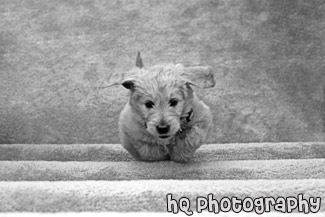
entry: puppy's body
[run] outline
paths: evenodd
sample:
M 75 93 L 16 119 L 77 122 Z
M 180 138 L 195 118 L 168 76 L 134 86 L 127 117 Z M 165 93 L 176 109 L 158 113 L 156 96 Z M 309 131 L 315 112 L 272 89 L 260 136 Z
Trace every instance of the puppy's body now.
M 187 68 L 179 64 L 172 64 L 168 65 L 158 65 L 145 70 L 141 67 L 131 73 L 128 78 L 123 81 L 122 85 L 130 90 L 130 99 L 120 114 L 119 123 L 119 134 L 122 145 L 136 160 L 153 161 L 166 160 L 170 159 L 179 162 L 188 162 L 192 157 L 196 150 L 203 144 L 212 122 L 212 118 L 209 107 L 201 101 L 193 91 L 192 86 L 203 85 L 203 88 L 214 86 L 214 79 L 210 72 L 208 74 L 209 79 L 203 78 L 199 74 L 191 75 Z M 194 71 L 198 72 L 198 67 Z M 140 65 L 142 67 L 142 59 Z
M 122 145 L 133 157 L 139 160 L 152 161 L 165 160 L 169 159 L 180 162 L 186 162 L 190 160 L 194 153 L 203 143 L 211 125 L 212 119 L 209 107 L 206 105 L 194 95 L 192 102 L 187 106 L 193 109 L 192 119 L 187 123 L 186 119 L 188 112 L 185 110 L 179 118 L 183 117 L 185 118 L 184 122 L 180 127 L 180 131 L 168 140 L 162 140 L 150 134 L 147 130 L 141 117 L 133 107 L 128 102 L 120 114 L 119 123 L 119 133 Z

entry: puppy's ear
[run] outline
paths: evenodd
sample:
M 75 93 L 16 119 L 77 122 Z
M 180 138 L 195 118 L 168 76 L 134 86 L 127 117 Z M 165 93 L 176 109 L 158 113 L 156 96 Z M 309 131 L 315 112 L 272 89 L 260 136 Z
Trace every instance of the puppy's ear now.
M 183 71 L 181 75 L 187 82 L 190 85 L 205 89 L 214 87 L 215 85 L 215 80 L 213 72 L 210 66 L 194 66 L 192 67 L 184 67 Z
M 110 74 L 107 80 L 109 80 L 104 82 L 103 83 L 100 87 L 99 85 L 99 89 L 103 89 L 108 88 L 113 86 L 117 86 L 122 84 L 122 82 L 126 79 L 124 78 L 126 73 L 114 73 Z
M 106 84 L 99 87 L 99 89 L 102 89 L 110 87 L 115 86 L 123 85 L 125 88 L 130 89 L 132 86 L 131 82 L 134 82 L 136 79 L 135 80 L 135 75 L 138 74 L 141 69 L 137 68 L 135 68 L 131 70 L 126 72 L 115 73 L 111 73 L 108 78 Z M 124 82 L 125 84 L 125 85 L 123 84 Z M 129 80 L 130 82 L 128 82 Z
M 141 69 L 143 68 L 143 63 L 140 52 L 137 53 L 136 62 L 136 66 Z
M 125 88 L 130 90 L 133 91 L 134 91 L 135 87 L 135 83 L 134 79 L 127 79 L 123 81 L 122 81 L 121 85 L 125 87 Z

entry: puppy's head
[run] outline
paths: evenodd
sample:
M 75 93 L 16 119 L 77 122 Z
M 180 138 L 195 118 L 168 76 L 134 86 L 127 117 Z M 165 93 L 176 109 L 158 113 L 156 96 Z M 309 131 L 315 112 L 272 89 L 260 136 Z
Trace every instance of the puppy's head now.
M 171 138 L 177 133 L 180 128 L 180 119 L 184 111 L 190 104 L 193 98 L 193 90 L 192 86 L 203 88 L 213 87 L 215 83 L 213 75 L 209 67 L 185 67 L 181 64 L 159 65 L 154 66 L 146 70 L 143 67 L 143 63 L 140 54 L 138 54 L 136 65 L 139 69 L 137 72 L 123 80 L 121 84 L 131 92 L 130 99 L 130 104 L 143 120 L 146 130 L 153 136 L 160 140 L 167 140 Z

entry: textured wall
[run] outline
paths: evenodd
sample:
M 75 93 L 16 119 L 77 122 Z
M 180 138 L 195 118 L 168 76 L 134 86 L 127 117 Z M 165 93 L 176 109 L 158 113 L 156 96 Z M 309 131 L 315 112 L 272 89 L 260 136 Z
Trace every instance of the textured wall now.
M 111 73 L 117 73 L 130 69 L 134 64 L 136 52 L 141 50 L 145 65 L 174 61 L 189 64 L 209 64 L 216 70 L 217 88 L 204 92 L 204 99 L 211 107 L 214 115 L 215 125 L 207 142 L 294 141 L 324 141 L 320 109 L 325 72 L 324 56 L 325 30 L 325 1 L 267 0 L 221 0 L 115 1 L 98 0 L 94 1 L 78 0 L 0 0 L 0 143 L 118 143 L 117 132 L 118 114 L 126 100 L 126 90 L 121 87 L 116 87 L 98 91 L 94 88 L 107 80 Z

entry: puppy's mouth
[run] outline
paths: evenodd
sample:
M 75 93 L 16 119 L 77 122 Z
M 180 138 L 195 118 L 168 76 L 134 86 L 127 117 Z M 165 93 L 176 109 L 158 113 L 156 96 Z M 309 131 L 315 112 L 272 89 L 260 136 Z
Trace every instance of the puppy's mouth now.
M 170 135 L 160 135 L 159 138 L 163 139 L 167 139 L 170 138 Z

